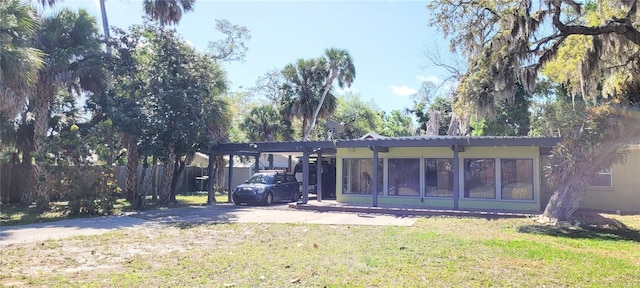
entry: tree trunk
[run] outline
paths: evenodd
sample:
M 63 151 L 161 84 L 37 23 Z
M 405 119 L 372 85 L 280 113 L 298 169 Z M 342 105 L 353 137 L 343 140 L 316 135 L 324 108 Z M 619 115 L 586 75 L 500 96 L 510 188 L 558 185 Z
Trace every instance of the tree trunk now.
M 590 171 L 582 173 L 575 173 L 568 177 L 567 181 L 554 189 L 554 192 L 548 203 L 542 216 L 547 220 L 554 221 L 571 221 L 574 213 L 576 212 L 587 189 L 593 176 L 597 173 L 597 170 L 589 169 Z
M 180 175 L 184 170 L 186 166 L 186 159 L 184 160 L 180 159 L 183 157 L 179 157 L 178 159 L 177 157 L 175 164 L 177 168 L 178 169 L 174 169 L 171 186 L 171 201 L 176 202 L 177 202 L 176 197 L 176 189 L 178 180 Z
M 33 124 L 29 124 L 25 123 L 27 116 L 27 111 L 21 115 L 22 120 L 21 127 L 18 131 L 19 135 L 16 135 L 16 139 L 22 139 L 16 142 L 17 153 L 15 153 L 15 158 L 12 160 L 16 169 L 10 172 L 13 178 L 18 180 L 14 182 L 14 189 L 18 190 L 19 198 L 19 203 L 26 205 L 31 205 L 34 199 L 35 181 L 35 176 L 32 165 L 33 142 L 33 135 L 34 131 Z
M 308 119 L 305 117 L 301 117 L 303 118 L 302 121 L 302 125 L 303 137 L 303 141 L 305 141 L 304 138 L 304 133 L 306 132 L 308 125 Z
M 331 88 L 333 82 L 337 76 L 337 75 L 336 71 L 333 71 L 324 88 L 325 88 L 322 95 L 317 107 L 316 108 L 312 116 L 311 121 L 308 126 L 304 132 L 303 141 L 307 141 L 310 134 L 316 123 L 318 115 L 320 111 L 326 97 L 326 96 Z
M 33 169 L 35 176 L 35 197 L 37 208 L 42 211 L 49 210 L 49 205 L 50 197 L 47 185 L 47 169 L 45 145 L 46 134 L 49 126 L 50 110 L 50 103 L 53 99 L 54 87 L 53 83 L 45 79 L 40 79 L 40 82 L 36 86 L 36 90 L 33 98 L 34 104 L 34 146 L 35 162 Z
M 175 161 L 176 157 L 174 150 L 174 148 L 170 148 L 167 159 L 164 162 L 163 181 L 161 191 L 159 196 L 160 204 L 165 205 L 170 204 L 171 198 L 171 188 L 173 173 L 175 165 Z
M 23 160 L 23 162 L 19 165 L 14 173 L 17 173 L 18 184 L 17 187 L 20 192 L 20 203 L 23 205 L 31 205 L 33 202 L 33 189 L 36 183 L 36 177 L 34 172 L 31 163 Z
M 218 161 L 218 157 L 221 157 L 219 156 L 209 155 L 209 157 L 215 157 L 213 164 L 210 160 L 208 164 L 212 164 L 207 166 L 207 173 L 208 179 L 211 185 L 211 187 L 207 186 L 207 190 L 209 194 L 208 204 L 217 204 L 217 199 L 215 198 L 216 186 L 216 178 L 218 166 L 216 163 Z
M 135 205 L 135 196 L 137 193 L 137 171 L 139 159 L 139 153 L 136 141 L 129 133 L 125 133 L 123 137 L 127 146 L 127 168 L 125 188 L 125 194 L 126 200 L 130 203 Z
M 214 183 L 218 186 L 219 189 L 219 185 L 224 182 L 225 171 L 225 167 L 227 163 L 226 161 L 222 155 L 217 155 L 216 158 L 215 167 L 214 165 L 215 170 L 214 179 L 215 179 Z
M 143 209 L 145 204 L 146 194 L 147 189 L 145 189 L 145 183 L 146 173 L 148 166 L 148 157 L 145 155 L 142 156 L 143 160 L 143 167 L 141 175 L 141 179 L 138 185 L 138 187 L 142 188 L 143 192 L 137 191 L 138 192 L 135 196 L 136 201 L 135 210 L 139 210 Z
M 152 160 L 153 164 L 151 178 L 151 186 L 150 184 L 151 189 L 152 199 L 153 201 L 157 201 L 158 197 L 157 188 L 157 167 L 158 169 L 157 161 L 157 157 L 154 155 Z
M 100 1 L 100 5 L 101 15 L 103 27 L 103 32 L 106 39 L 110 39 L 110 34 L 108 20 L 106 8 L 106 0 L 98 0 Z M 107 54 L 111 55 L 111 47 L 108 45 L 106 45 L 106 50 Z
M 430 110 L 430 115 L 429 119 L 427 123 L 427 129 L 426 134 L 429 136 L 439 135 L 439 115 L 437 111 L 433 110 L 431 112 Z
M 577 163 L 568 163 L 564 164 L 563 170 L 571 169 L 573 167 L 572 171 L 566 172 L 566 176 L 559 180 L 558 186 L 554 188 L 554 192 L 547 205 L 544 212 L 541 216 L 542 222 L 571 221 L 575 212 L 577 211 L 589 185 L 591 180 L 601 168 L 610 165 L 612 160 L 617 153 L 621 153 L 620 149 L 627 143 L 626 139 L 608 139 L 610 140 L 593 146 L 586 151 L 575 152 L 575 157 L 581 157 L 583 160 Z

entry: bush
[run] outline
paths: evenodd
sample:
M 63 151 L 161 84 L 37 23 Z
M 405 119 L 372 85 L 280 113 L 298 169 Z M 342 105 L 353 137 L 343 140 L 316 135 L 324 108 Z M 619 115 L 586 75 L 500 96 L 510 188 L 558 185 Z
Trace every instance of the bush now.
M 56 166 L 51 171 L 49 187 L 51 187 L 52 200 L 56 198 L 60 201 L 68 201 L 68 213 L 72 215 L 106 215 L 111 214 L 120 189 L 112 172 L 108 167 L 92 166 Z

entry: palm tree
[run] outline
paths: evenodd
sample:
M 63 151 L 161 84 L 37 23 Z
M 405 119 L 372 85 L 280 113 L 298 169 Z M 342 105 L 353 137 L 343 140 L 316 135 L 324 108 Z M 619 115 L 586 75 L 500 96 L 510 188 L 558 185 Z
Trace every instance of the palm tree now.
M 106 0 L 100 0 L 100 6 L 101 16 L 103 28 L 103 33 L 105 37 L 108 40 L 110 38 L 110 34 L 108 20 L 106 8 Z M 109 56 L 111 53 L 111 49 L 110 45 L 106 45 L 106 51 Z
M 282 119 L 278 111 L 270 104 L 253 108 L 240 125 L 240 126 L 247 134 L 250 141 L 267 141 L 272 142 L 278 137 Z
M 166 25 L 176 25 L 180 22 L 183 12 L 188 12 L 193 10 L 195 2 L 195 0 L 143 0 L 143 7 L 146 15 L 150 17 L 152 21 L 157 21 L 163 27 Z
M 39 71 L 37 82 L 33 88 L 31 103 L 34 116 L 34 140 L 33 145 L 36 158 L 34 169 L 36 177 L 35 189 L 38 208 L 43 210 L 48 209 L 49 201 L 49 195 L 46 184 L 47 177 L 45 155 L 45 140 L 49 126 L 50 110 L 50 105 L 58 91 L 63 87 L 71 91 L 78 92 L 89 85 L 96 89 L 101 86 L 101 80 L 99 66 L 93 61 L 97 58 L 91 56 L 100 51 L 100 44 L 98 37 L 95 19 L 84 10 L 79 10 L 78 13 L 65 9 L 45 19 L 40 30 L 35 37 L 35 46 L 45 53 L 43 68 Z
M 355 77 L 355 67 L 348 51 L 342 49 L 330 48 L 325 51 L 325 55 L 327 63 L 328 76 L 324 85 L 324 90 L 317 106 L 313 113 L 310 124 L 307 128 L 304 133 L 303 141 L 307 141 L 310 133 L 314 127 L 327 95 L 332 88 L 333 83 L 337 78 L 339 87 L 342 88 L 345 86 L 350 87 Z
M 327 77 L 327 61 L 323 58 L 315 59 L 300 59 L 294 64 L 287 65 L 282 71 L 285 81 L 282 87 L 282 94 L 283 113 L 286 119 L 290 121 L 294 117 L 299 117 L 302 121 L 302 131 L 306 132 L 309 126 L 309 122 L 319 104 L 324 86 L 324 82 Z M 322 105 L 318 115 L 323 116 L 331 115 L 337 106 L 337 100 L 329 90 L 324 98 L 328 105 Z
M 4 152 L 8 147 L 13 159 L 10 163 L 13 167 L 10 171 L 15 182 L 9 189 L 15 189 L 20 192 L 20 202 L 28 204 L 33 200 L 33 194 L 29 187 L 29 183 L 33 184 L 35 179 L 29 156 L 33 150 L 32 124 L 22 120 L 17 129 L 13 128 L 16 122 L 12 121 L 20 112 L 24 112 L 27 102 L 29 86 L 33 84 L 37 78 L 37 74 L 43 63 L 43 52 L 32 47 L 32 38 L 39 28 L 40 19 L 35 10 L 26 2 L 18 0 L 10 0 L 5 2 L 0 2 L 0 118 L 4 128 L 0 133 L 0 151 Z M 23 114 L 21 118 L 26 119 L 27 115 Z
M 11 119 L 16 116 L 25 105 L 27 96 L 26 90 L 30 84 L 36 80 L 38 70 L 42 65 L 42 59 L 43 53 L 39 50 L 31 47 L 31 38 L 38 29 L 40 20 L 35 11 L 28 3 L 18 0 L 9 0 L 0 2 L 0 113 L 3 113 L 6 118 Z

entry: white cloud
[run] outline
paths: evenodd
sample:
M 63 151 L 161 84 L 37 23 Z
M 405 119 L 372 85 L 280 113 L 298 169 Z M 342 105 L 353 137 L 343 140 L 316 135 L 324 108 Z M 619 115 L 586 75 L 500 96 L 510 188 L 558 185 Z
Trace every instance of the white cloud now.
M 443 80 L 438 77 L 434 75 L 429 75 L 425 76 L 421 75 L 417 75 L 419 76 L 416 76 L 417 80 L 421 82 L 431 82 L 437 84 L 443 83 L 442 82 Z
M 391 87 L 393 94 L 400 96 L 408 96 L 416 94 L 418 91 L 405 85 L 401 86 L 397 86 L 393 85 Z

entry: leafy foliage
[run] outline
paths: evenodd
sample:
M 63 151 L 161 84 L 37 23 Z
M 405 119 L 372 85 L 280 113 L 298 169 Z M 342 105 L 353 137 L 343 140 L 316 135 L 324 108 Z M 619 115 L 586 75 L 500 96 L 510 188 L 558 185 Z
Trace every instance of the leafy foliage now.
M 370 102 L 364 102 L 359 94 L 347 94 L 338 97 L 338 103 L 337 108 L 332 118 L 337 121 L 343 123 L 345 130 L 343 134 L 339 135 L 334 135 L 334 138 L 351 139 L 356 139 L 370 132 L 380 132 L 382 124 L 382 118 L 379 109 Z
M 68 201 L 68 213 L 72 215 L 106 215 L 111 214 L 120 189 L 117 185 L 117 178 L 112 173 L 109 167 L 91 166 L 77 167 L 79 166 L 56 166 L 51 172 L 51 176 L 48 184 L 51 188 L 54 200 L 63 201 Z
M 533 102 L 532 108 L 531 125 L 532 127 L 531 132 L 532 136 L 548 136 L 561 137 L 566 136 L 565 133 L 571 131 L 573 127 L 579 127 L 586 114 L 587 104 L 580 99 L 572 99 L 572 97 L 564 86 L 550 82 L 544 82 L 548 84 L 537 92 L 541 95 Z
M 336 97 L 329 91 L 324 102 L 320 105 L 320 99 L 324 89 L 324 82 L 328 73 L 326 60 L 321 57 L 316 59 L 300 59 L 294 64 L 289 64 L 284 67 L 282 73 L 285 81 L 281 88 L 282 98 L 282 112 L 286 120 L 290 122 L 297 118 L 301 120 L 302 132 L 307 130 L 314 113 L 315 107 L 322 107 L 319 112 L 319 116 L 325 117 L 332 114 L 335 110 L 337 103 Z
M 494 118 L 485 118 L 478 122 L 477 121 L 477 126 L 472 126 L 472 135 L 477 136 L 525 136 L 529 134 L 530 122 L 530 114 L 529 110 L 531 99 L 530 101 L 531 96 L 520 86 L 519 86 L 512 102 L 506 99 L 501 101 L 496 108 L 496 114 Z
M 247 42 L 251 39 L 249 28 L 235 24 L 231 24 L 227 19 L 216 19 L 216 29 L 227 37 L 220 40 L 209 42 L 208 47 L 211 54 L 212 58 L 218 61 L 243 61 L 248 49 Z
M 193 10 L 195 2 L 195 0 L 143 0 L 143 8 L 146 15 L 152 20 L 158 22 L 161 26 L 170 25 L 177 25 L 180 21 L 184 12 L 189 12 Z
M 323 59 L 326 61 L 327 74 L 325 80 L 323 91 L 318 104 L 313 113 L 310 124 L 304 132 L 303 139 L 305 141 L 307 140 L 311 130 L 314 128 L 318 117 L 323 108 L 324 102 L 328 94 L 332 89 L 334 81 L 337 80 L 339 88 L 350 87 L 356 76 L 356 73 L 352 58 L 350 54 L 347 50 L 332 48 L 325 50 L 325 55 Z
M 53 15 L 45 18 L 39 31 L 34 37 L 34 46 L 44 52 L 44 66 L 38 71 L 38 80 L 32 88 L 32 96 L 29 102 L 29 110 L 33 112 L 33 124 L 34 128 L 33 139 L 35 184 L 24 191 L 32 190 L 36 192 L 38 208 L 47 211 L 49 203 L 49 195 L 46 184 L 47 170 L 45 141 L 48 131 L 50 116 L 50 107 L 57 93 L 64 87 L 72 96 L 78 96 L 82 93 L 96 92 L 104 89 L 104 84 L 102 72 L 100 43 L 98 37 L 95 19 L 82 9 L 77 12 L 65 9 Z
M 638 1 L 609 1 L 587 2 L 586 7 L 573 1 L 477 1 L 439 0 L 429 3 L 428 8 L 435 13 L 429 24 L 436 27 L 449 37 L 451 50 L 460 51 L 468 58 L 469 67 L 461 82 L 457 92 L 460 100 L 456 102 L 456 110 L 470 112 L 483 119 L 485 113 L 492 115 L 495 104 L 505 99 L 512 99 L 517 83 L 521 83 L 529 93 L 534 90 L 538 72 L 546 72 L 556 81 L 571 81 L 569 88 L 574 96 L 579 93 L 584 97 L 594 97 L 602 91 L 596 88 L 601 85 L 605 96 L 616 97 L 624 83 L 638 81 L 640 41 Z
M 9 0 L 0 2 L 0 113 L 8 119 L 12 119 L 25 108 L 27 95 L 26 90 L 36 80 L 38 71 L 42 66 L 42 51 L 31 46 L 31 37 L 39 30 L 40 19 L 33 8 L 26 2 L 18 0 Z
M 227 101 L 220 96 L 227 91 L 226 77 L 221 67 L 207 55 L 196 51 L 180 38 L 174 30 L 149 25 L 132 27 L 129 32 L 117 31 L 112 44 L 114 48 L 113 67 L 114 87 L 112 91 L 114 103 L 111 115 L 114 119 L 115 126 L 130 138 L 129 154 L 134 156 L 137 148 L 142 155 L 155 155 L 165 162 L 165 177 L 163 191 L 161 199 L 162 204 L 167 204 L 175 188 L 175 179 L 186 164 L 188 157 L 197 151 L 206 149 L 215 142 L 225 138 L 231 121 Z M 132 159 L 132 165 L 137 165 L 137 157 Z M 137 190 L 133 187 L 127 190 Z M 132 195 L 136 192 L 126 192 Z
M 262 141 L 271 142 L 284 139 L 281 135 L 282 122 L 282 118 L 279 113 L 273 105 L 268 104 L 266 105 L 260 106 L 253 108 L 240 124 L 240 128 L 245 131 L 249 141 Z
M 399 110 L 393 110 L 388 114 L 383 111 L 380 114 L 383 121 L 381 132 L 380 134 L 384 136 L 391 137 L 411 136 L 413 133 L 411 126 L 412 126 L 412 120 L 410 116 L 404 114 Z

